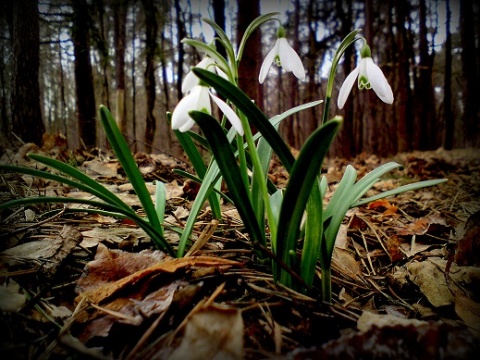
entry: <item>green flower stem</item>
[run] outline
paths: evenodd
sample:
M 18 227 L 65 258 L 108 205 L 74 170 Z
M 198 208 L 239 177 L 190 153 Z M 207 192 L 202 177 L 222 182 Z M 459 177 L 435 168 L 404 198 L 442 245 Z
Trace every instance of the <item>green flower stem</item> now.
M 321 265 L 321 272 L 322 294 L 322 298 L 323 302 L 330 304 L 331 304 L 332 298 L 331 275 L 331 264 L 326 265 L 325 267 L 323 263 Z
M 253 167 L 253 175 L 259 186 L 265 207 L 266 214 L 270 229 L 270 237 L 272 244 L 276 241 L 277 229 L 277 225 L 270 203 L 269 194 L 267 186 L 266 177 L 262 170 L 261 162 L 254 142 L 252 132 L 247 119 L 244 114 L 240 114 L 239 118 L 240 118 L 245 133 L 244 136 L 247 143 L 249 149 Z M 259 214 L 255 214 L 257 219 L 259 219 Z M 238 147 L 243 149 L 243 146 Z
M 244 182 L 246 189 L 250 189 L 249 183 L 248 170 L 245 149 L 243 145 L 243 137 L 237 134 L 236 139 L 237 140 L 238 156 L 239 161 L 240 171 L 242 177 L 242 181 Z M 251 192 L 249 192 L 249 199 L 251 203 Z M 243 120 L 242 122 L 242 127 L 243 125 Z
M 356 41 L 365 38 L 356 38 L 356 35 L 362 30 L 358 29 L 351 32 L 344 38 L 336 52 L 333 59 L 331 68 L 328 79 L 326 92 L 325 99 L 323 116 L 322 121 L 322 125 L 328 120 L 329 116 L 329 111 L 333 90 L 334 81 L 340 59 L 348 47 Z

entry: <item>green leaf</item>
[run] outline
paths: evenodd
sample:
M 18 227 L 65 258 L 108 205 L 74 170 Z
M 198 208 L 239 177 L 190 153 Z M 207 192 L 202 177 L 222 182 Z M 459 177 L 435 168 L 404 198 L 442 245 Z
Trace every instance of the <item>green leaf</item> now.
M 289 182 L 285 194 L 279 219 L 277 241 L 278 256 L 284 261 L 286 265 L 291 267 L 292 261 L 290 253 L 295 254 L 301 220 L 308 200 L 320 171 L 322 163 L 331 143 L 337 132 L 341 123 L 341 117 L 336 117 L 319 128 L 312 133 L 304 144 L 294 165 L 291 172 Z M 275 275 L 283 284 L 288 286 L 291 282 L 291 275 L 284 271 Z
M 217 34 L 219 36 L 221 44 L 223 45 L 226 51 L 229 60 L 231 64 L 235 64 L 235 53 L 230 40 L 221 27 L 218 25 L 213 21 L 207 18 L 203 18 L 202 20 L 211 26 Z
M 166 202 L 166 191 L 165 184 L 159 180 L 155 181 L 155 207 L 157 215 L 158 218 L 162 226 L 160 226 L 159 231 L 163 238 L 163 224 L 165 212 Z
M 253 32 L 260 26 L 266 22 L 273 19 L 281 13 L 277 12 L 271 12 L 273 13 L 268 13 L 260 16 L 253 20 L 249 25 L 245 31 L 238 48 L 237 62 L 241 61 L 246 44 L 246 42 Z
M 321 252 L 321 244 L 323 236 L 323 199 L 319 184 L 313 184 L 312 191 L 310 197 L 307 203 L 306 212 L 305 234 L 304 243 L 301 256 L 300 273 L 301 277 L 307 286 L 312 286 L 314 279 L 316 268 L 316 264 Z
M 395 195 L 409 191 L 416 190 L 422 188 L 433 186 L 446 182 L 449 179 L 437 179 L 433 180 L 427 180 L 401 186 L 397 188 L 387 191 L 378 194 L 356 202 L 351 207 L 356 207 L 380 199 Z
M 30 153 L 29 157 L 37 161 L 60 171 L 65 174 L 79 181 L 74 181 L 69 178 L 51 173 L 46 171 L 38 170 L 25 167 L 6 165 L 0 165 L 0 169 L 9 172 L 15 172 L 51 180 L 80 189 L 91 194 L 108 203 L 113 204 L 133 213 L 134 211 L 118 197 L 103 186 L 78 170 L 68 165 L 57 160 Z
M 181 145 L 192 164 L 200 179 L 204 178 L 207 171 L 207 167 L 206 167 L 200 154 L 191 137 L 189 133 L 183 133 L 177 130 L 174 131 L 174 132 Z M 211 207 L 213 216 L 217 219 L 221 219 L 221 212 L 219 198 L 213 193 L 211 193 L 208 198 L 209 198 L 209 203 Z
M 30 198 L 25 198 L 8 201 L 9 202 L 0 203 L 0 210 L 13 207 L 21 206 L 25 206 L 37 204 L 56 203 L 61 203 L 63 204 L 68 203 L 85 204 L 107 210 L 113 216 L 119 213 L 119 217 L 124 217 L 129 218 L 136 222 L 147 234 L 158 247 L 173 256 L 174 252 L 170 245 L 158 231 L 158 230 L 147 221 L 134 213 L 128 211 L 121 207 L 111 204 L 85 199 L 79 199 L 63 197 L 32 197 Z
M 151 224 L 155 228 L 160 228 L 161 226 L 156 210 L 148 190 L 142 176 L 127 144 L 110 112 L 105 106 L 101 105 L 100 108 L 100 119 L 105 130 L 107 137 L 127 176 L 135 191 Z
M 227 75 L 230 80 L 233 80 L 233 76 L 226 60 L 218 51 L 211 46 L 203 42 L 191 39 L 183 39 L 182 42 L 194 47 L 198 50 L 202 51 L 208 56 L 213 59 L 219 68 Z M 213 72 L 208 70 L 204 71 Z
M 203 69 L 195 68 L 192 71 L 203 81 L 214 88 L 220 95 L 229 100 L 239 109 L 258 130 L 268 142 L 288 172 L 290 172 L 295 160 L 288 147 L 268 119 L 263 113 L 251 100 L 244 92 L 229 82 L 217 75 Z
M 249 196 L 248 192 L 242 180 L 242 177 L 233 152 L 232 152 L 230 144 L 220 124 L 210 115 L 203 112 L 195 111 L 191 111 L 189 114 L 197 123 L 205 135 L 206 138 L 209 143 L 223 177 L 228 187 L 231 196 L 249 234 L 253 243 L 259 242 L 264 245 L 265 241 L 264 233 L 261 231 L 251 204 L 248 200 Z

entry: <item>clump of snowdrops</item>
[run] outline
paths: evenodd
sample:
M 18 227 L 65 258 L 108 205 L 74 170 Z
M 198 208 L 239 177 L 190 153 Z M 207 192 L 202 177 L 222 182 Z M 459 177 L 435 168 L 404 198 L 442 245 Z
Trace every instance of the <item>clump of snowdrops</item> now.
M 145 231 L 159 248 L 178 257 L 185 256 L 197 217 L 208 200 L 213 218 L 222 219 L 221 200 L 232 202 L 240 215 L 258 261 L 271 261 L 272 272 L 275 280 L 297 291 L 308 292 L 314 284 L 317 265 L 321 267 L 322 301 L 331 302 L 331 260 L 337 234 L 347 211 L 352 208 L 377 199 L 441 183 L 446 180 L 429 180 L 410 184 L 366 198 L 365 193 L 386 173 L 402 165 L 394 162 L 383 164 L 357 181 L 357 172 L 349 165 L 329 202 L 324 200 L 328 185 L 326 177 L 319 175 L 323 160 L 343 121 L 342 117 L 329 115 L 336 71 L 340 60 L 346 49 L 358 41 L 362 42 L 359 65 L 344 81 L 337 98 L 338 109 L 343 107 L 355 82 L 360 89 L 373 89 L 381 100 L 390 105 L 394 100 L 392 90 L 381 70 L 372 60 L 370 48 L 358 30 L 352 31 L 340 44 L 331 63 L 325 99 L 299 105 L 270 118 L 238 87 L 238 70 L 249 36 L 267 21 L 278 21 L 276 12 L 258 17 L 249 25 L 236 50 L 224 31 L 210 19 L 203 19 L 216 32 L 217 40 L 226 50 L 225 58 L 212 45 L 192 39 L 184 39 L 183 43 L 196 48 L 205 58 L 187 74 L 181 86 L 185 96 L 167 117 L 180 143 L 195 169 L 195 175 L 178 171 L 186 177 L 200 183 L 200 188 L 184 228 L 176 230 L 182 233 L 176 251 L 163 235 L 165 203 L 165 185 L 157 180 L 155 202 L 151 197 L 126 142 L 107 108 L 100 106 L 100 118 L 110 143 L 142 204 L 146 217 L 142 217 L 109 190 L 71 166 L 43 156 L 31 155 L 32 159 L 56 169 L 56 173 L 22 167 L 2 165 L 0 169 L 52 179 L 94 194 L 98 200 L 84 200 L 61 197 L 42 197 L 19 199 L 0 204 L 0 209 L 45 202 L 68 203 L 80 203 L 92 206 L 88 209 L 69 207 L 66 211 L 94 212 L 132 219 Z M 278 132 L 279 123 L 293 114 L 311 107 L 324 105 L 321 125 L 306 139 L 296 159 Z M 257 80 L 263 83 L 272 65 L 280 66 L 301 80 L 305 80 L 305 72 L 300 58 L 287 41 L 284 28 L 279 25 L 276 42 L 265 58 Z M 268 178 L 269 163 L 274 153 L 290 175 L 286 189 L 279 189 Z M 210 162 L 205 163 L 197 145 L 207 148 L 211 154 Z M 212 114 L 212 102 L 217 105 L 224 116 L 217 120 Z M 228 196 L 221 192 L 222 181 L 228 186 Z M 190 130 L 195 123 L 200 127 L 201 134 Z M 252 126 L 259 131 L 252 134 Z

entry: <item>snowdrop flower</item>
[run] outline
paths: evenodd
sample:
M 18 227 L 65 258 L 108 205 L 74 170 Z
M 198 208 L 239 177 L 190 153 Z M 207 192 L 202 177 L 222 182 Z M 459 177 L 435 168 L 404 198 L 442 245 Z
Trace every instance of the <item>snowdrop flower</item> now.
M 380 68 L 372 61 L 370 47 L 366 44 L 364 44 L 360 52 L 361 56 L 360 64 L 348 75 L 341 87 L 337 100 L 338 108 L 342 109 L 357 77 L 358 77 L 358 85 L 359 89 L 372 89 L 382 101 L 388 104 L 392 104 L 394 100 L 392 90 L 386 78 Z
M 289 44 L 285 36 L 285 29 L 281 26 L 277 32 L 277 40 L 272 50 L 268 53 L 263 62 L 260 70 L 259 79 L 259 83 L 263 83 L 270 68 L 273 63 L 282 67 L 285 71 L 289 72 L 291 71 L 298 79 L 303 80 L 305 79 L 305 71 L 301 59 L 295 51 Z
M 237 115 L 223 100 L 212 94 L 206 86 L 200 85 L 195 85 L 185 97 L 180 100 L 175 109 L 172 115 L 172 129 L 184 132 L 188 131 L 195 123 L 193 119 L 189 116 L 189 112 L 194 110 L 201 111 L 211 114 L 211 105 L 210 98 L 214 101 L 240 135 L 244 135 L 244 132 L 241 121 Z
M 182 93 L 185 94 L 192 90 L 195 86 L 199 85 L 199 80 L 197 76 L 190 70 L 185 77 L 182 83 Z M 203 69 L 207 69 L 211 71 L 214 71 L 215 64 L 214 60 L 207 56 L 204 59 L 195 66 Z

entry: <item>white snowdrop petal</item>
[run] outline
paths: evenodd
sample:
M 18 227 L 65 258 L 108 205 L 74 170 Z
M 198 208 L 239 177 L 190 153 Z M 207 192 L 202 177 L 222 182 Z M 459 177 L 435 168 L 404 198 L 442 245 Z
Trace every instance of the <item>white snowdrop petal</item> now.
M 275 45 L 270 51 L 265 58 L 262 64 L 259 75 L 259 81 L 262 85 L 264 81 L 276 56 L 278 55 L 278 50 L 279 44 L 278 39 Z
M 210 96 L 217 105 L 225 115 L 229 121 L 239 134 L 242 135 L 244 134 L 244 130 L 242 126 L 241 121 L 237 115 L 231 108 L 231 107 L 222 100 L 211 93 L 210 92 Z
M 337 105 L 339 109 L 342 109 L 351 91 L 356 79 L 359 74 L 359 66 L 357 66 L 347 77 L 344 81 L 340 89 L 337 100 Z
M 287 71 L 292 71 L 295 76 L 301 80 L 305 80 L 305 71 L 301 60 L 299 56 L 293 48 L 291 47 L 286 38 L 278 38 L 279 44 L 279 55 L 282 67 Z
M 391 104 L 393 103 L 393 93 L 389 84 L 388 81 L 379 67 L 375 64 L 371 58 L 366 58 L 366 69 L 368 78 L 373 89 L 379 98 L 386 103 Z

